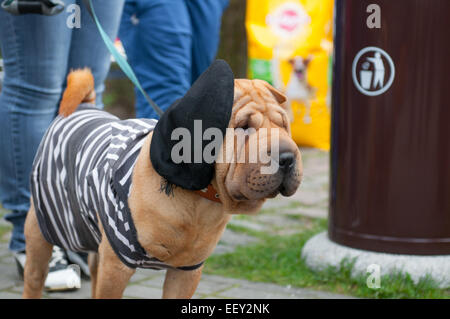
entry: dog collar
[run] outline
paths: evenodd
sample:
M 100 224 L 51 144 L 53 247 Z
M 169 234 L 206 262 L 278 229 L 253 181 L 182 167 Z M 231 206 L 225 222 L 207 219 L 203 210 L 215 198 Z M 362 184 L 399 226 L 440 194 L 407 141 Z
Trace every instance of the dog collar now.
M 194 191 L 196 193 L 202 197 L 215 202 L 221 203 L 221 201 L 219 197 L 219 195 L 215 189 L 212 185 L 213 184 L 209 184 L 208 187 L 205 188 L 200 190 Z

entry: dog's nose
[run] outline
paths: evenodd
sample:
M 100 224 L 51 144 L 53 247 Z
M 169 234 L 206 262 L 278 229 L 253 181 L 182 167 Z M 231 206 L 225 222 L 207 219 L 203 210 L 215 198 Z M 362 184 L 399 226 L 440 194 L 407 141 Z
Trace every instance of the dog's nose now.
M 295 155 L 291 152 L 285 152 L 280 155 L 279 162 L 280 169 L 281 169 L 286 172 L 293 168 L 295 165 Z

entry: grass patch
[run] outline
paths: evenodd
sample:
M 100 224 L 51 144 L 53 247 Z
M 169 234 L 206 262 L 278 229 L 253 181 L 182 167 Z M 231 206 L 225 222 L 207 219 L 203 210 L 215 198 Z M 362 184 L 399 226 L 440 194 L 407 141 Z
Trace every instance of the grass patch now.
M 305 217 L 299 214 L 295 215 L 291 214 L 287 215 L 286 214 L 286 218 L 297 221 L 302 221 L 306 218 Z
M 240 220 L 249 221 L 253 220 L 253 216 L 249 215 L 241 214 L 237 215 L 234 215 L 232 219 L 235 220 Z
M 278 212 L 283 209 L 285 208 L 283 207 L 279 207 L 281 208 L 262 208 L 258 213 L 258 215 L 267 214 L 274 214 Z
M 254 237 L 258 238 L 263 239 L 267 236 L 264 232 L 251 229 L 250 229 L 246 227 L 230 223 L 227 225 L 227 229 L 237 233 L 240 233 L 245 234 Z
M 296 201 L 291 202 L 288 206 L 285 207 L 285 209 L 300 209 L 305 208 L 303 209 L 317 208 L 318 206 L 322 207 L 325 206 L 325 208 L 328 204 L 328 199 L 325 199 L 325 200 L 318 202 L 309 204 Z
M 424 278 L 416 286 L 408 274 L 397 274 L 381 277 L 381 289 L 371 289 L 366 286 L 366 277 L 351 278 L 353 263 L 349 261 L 343 261 L 340 269 L 330 268 L 320 272 L 314 272 L 309 269 L 301 258 L 301 250 L 306 241 L 315 234 L 326 229 L 328 221 L 319 219 L 313 221 L 312 227 L 299 234 L 288 236 L 269 236 L 262 232 L 256 232 L 255 236 L 263 240 L 259 243 L 248 246 L 238 246 L 234 252 L 221 255 L 211 256 L 206 262 L 204 271 L 205 273 L 256 281 L 273 283 L 333 292 L 367 298 L 450 298 L 450 289 L 443 290 L 438 288 L 435 282 L 428 278 Z M 229 226 L 232 230 L 249 233 L 255 232 L 239 226 Z
M 252 229 L 244 225 L 234 224 L 231 222 L 227 225 L 227 229 L 237 233 L 241 233 L 258 238 L 262 239 L 266 239 L 269 235 L 277 235 L 278 232 L 282 232 L 288 229 L 292 231 L 298 232 L 302 232 L 309 229 L 314 228 L 316 223 L 317 219 L 301 215 L 296 215 L 291 214 L 287 215 L 283 215 L 287 221 L 291 220 L 294 222 L 288 226 L 282 225 L 277 226 L 271 225 L 269 230 L 258 230 Z M 321 219 L 325 229 L 327 224 L 327 219 Z M 264 226 L 268 226 L 268 223 L 261 222 L 260 225 Z M 247 219 L 234 218 L 232 219 L 239 220 L 245 220 Z
M 302 207 L 302 205 L 300 202 L 294 201 L 296 202 L 290 202 L 286 205 L 279 204 L 281 205 L 277 207 L 273 207 L 263 208 L 258 212 L 258 215 L 265 214 L 272 214 L 279 213 L 280 211 L 297 208 Z M 251 218 L 252 216 L 247 215 L 243 215 Z M 236 217 L 240 216 L 242 215 L 238 215 Z
M 0 242 L 6 242 L 6 234 L 8 234 L 12 229 L 12 227 L 8 225 L 0 225 Z
M 12 226 L 8 224 L 0 224 L 0 242 L 6 242 L 6 234 L 7 234 L 12 230 Z M 6 215 L 7 211 L 0 205 L 0 220 L 4 218 L 4 215 Z

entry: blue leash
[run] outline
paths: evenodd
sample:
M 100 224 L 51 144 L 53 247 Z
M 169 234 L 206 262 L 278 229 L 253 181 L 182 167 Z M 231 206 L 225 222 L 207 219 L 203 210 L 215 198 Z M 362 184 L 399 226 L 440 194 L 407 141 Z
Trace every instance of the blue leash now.
M 144 96 L 150 105 L 160 117 L 164 113 L 161 109 L 148 95 L 143 89 L 141 85 L 131 67 L 123 56 L 118 52 L 113 43 L 104 30 L 99 22 L 92 5 L 92 0 L 83 0 L 83 2 L 87 8 L 88 11 L 95 22 L 102 38 L 106 46 L 112 55 L 115 59 L 118 65 L 131 81 L 139 90 Z

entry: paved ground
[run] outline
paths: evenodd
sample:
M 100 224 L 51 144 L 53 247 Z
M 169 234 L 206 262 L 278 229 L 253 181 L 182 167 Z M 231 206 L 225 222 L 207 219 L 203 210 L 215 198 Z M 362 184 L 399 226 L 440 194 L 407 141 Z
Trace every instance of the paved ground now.
M 328 174 L 329 160 L 328 153 L 311 149 L 302 150 L 304 169 L 304 179 L 299 191 L 293 196 L 289 198 L 280 197 L 268 201 L 257 216 L 237 216 L 232 218 L 231 225 L 254 230 L 262 231 L 272 234 L 292 234 L 304 230 L 313 218 L 327 218 L 328 186 Z M 208 275 L 204 275 L 198 288 L 194 298 L 272 298 L 276 299 L 301 298 L 349 298 L 345 296 L 311 290 L 280 286 L 271 284 L 259 283 Z M 23 283 L 17 274 L 13 258 L 6 248 L 9 235 L 8 230 L 9 226 L 4 220 L 0 220 L 0 234 L 4 233 L 0 241 L 0 298 L 19 298 L 22 291 Z M 124 294 L 125 298 L 160 298 L 164 271 L 138 270 L 132 279 Z M 218 254 L 233 251 L 236 246 L 252 244 L 259 239 L 243 233 L 231 231 L 231 226 L 224 234 L 214 253 Z M 44 298 L 88 298 L 90 294 L 90 285 L 89 281 L 83 281 L 81 289 L 74 292 L 57 293 L 45 294 Z

